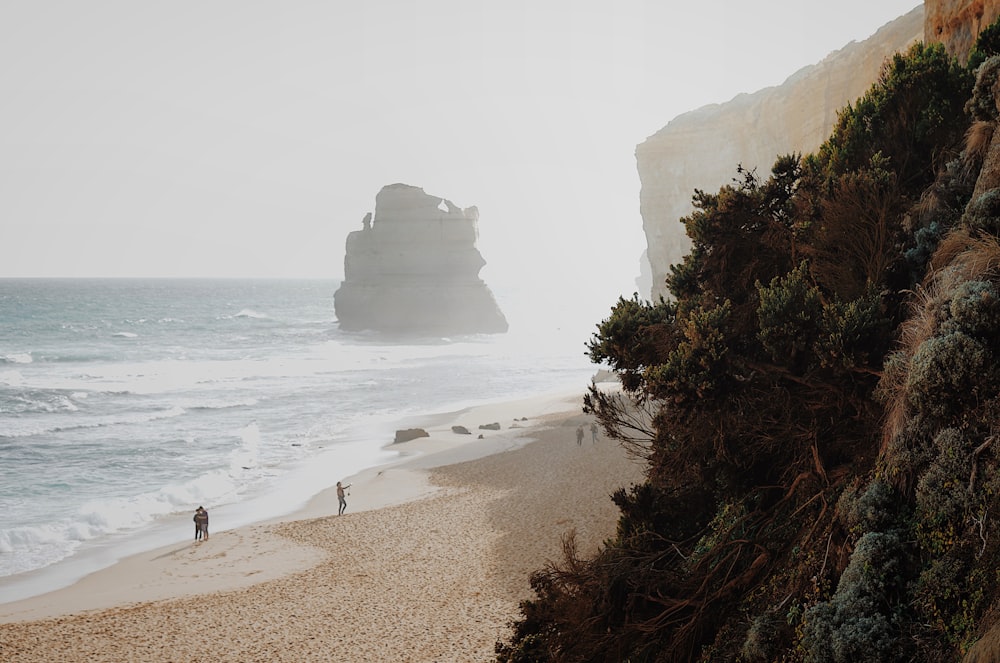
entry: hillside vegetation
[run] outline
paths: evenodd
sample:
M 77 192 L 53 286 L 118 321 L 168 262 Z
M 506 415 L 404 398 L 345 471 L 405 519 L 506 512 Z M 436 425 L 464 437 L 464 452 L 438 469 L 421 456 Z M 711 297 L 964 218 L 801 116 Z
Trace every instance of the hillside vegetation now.
M 537 573 L 509 640 L 497 644 L 498 661 L 763 661 L 848 662 L 996 660 L 1000 648 L 1000 489 L 1000 145 L 995 143 L 999 66 L 995 26 L 984 31 L 969 63 L 955 62 L 938 46 L 918 45 L 886 62 L 880 80 L 858 102 L 843 109 L 833 133 L 815 154 L 781 156 L 768 176 L 736 166 L 733 182 L 716 193 L 694 192 L 695 212 L 681 220 L 694 247 L 668 278 L 670 301 L 619 300 L 588 344 L 591 359 L 615 369 L 624 390 L 615 396 L 592 387 L 584 403 L 608 433 L 647 461 L 646 481 L 612 495 L 621 512 L 616 534 L 593 559 L 580 559 L 567 539 L 564 560 Z

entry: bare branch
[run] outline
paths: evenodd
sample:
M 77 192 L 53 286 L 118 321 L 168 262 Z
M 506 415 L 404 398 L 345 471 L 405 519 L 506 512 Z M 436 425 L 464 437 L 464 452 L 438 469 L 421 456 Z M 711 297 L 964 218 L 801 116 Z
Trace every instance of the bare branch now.
M 629 455 L 640 460 L 648 461 L 655 433 L 653 422 L 656 413 L 659 409 L 659 404 L 650 400 L 631 396 L 620 390 L 602 390 L 597 384 L 592 382 L 584 399 L 584 412 L 594 414 L 608 437 L 618 440 Z

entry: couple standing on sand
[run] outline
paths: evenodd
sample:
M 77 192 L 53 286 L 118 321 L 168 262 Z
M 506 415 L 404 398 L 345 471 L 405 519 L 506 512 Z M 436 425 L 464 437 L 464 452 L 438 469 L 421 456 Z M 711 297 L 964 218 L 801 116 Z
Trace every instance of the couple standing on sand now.
M 576 440 L 579 447 L 582 443 L 584 436 L 584 428 L 582 424 L 577 427 L 576 433 Z M 597 439 L 598 429 L 596 423 L 592 422 L 589 426 L 592 438 L 592 442 L 596 443 Z
M 209 520 L 208 513 L 202 506 L 199 506 L 194 513 L 195 533 L 195 539 L 196 541 L 200 539 L 208 540 L 209 536 L 208 527 Z

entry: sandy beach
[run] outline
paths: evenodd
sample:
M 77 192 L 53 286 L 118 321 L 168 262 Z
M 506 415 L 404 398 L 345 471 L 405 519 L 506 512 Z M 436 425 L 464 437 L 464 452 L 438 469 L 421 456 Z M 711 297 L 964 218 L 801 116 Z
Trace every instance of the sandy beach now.
M 575 530 L 579 551 L 588 555 L 613 534 L 618 513 L 608 495 L 640 479 L 643 467 L 603 435 L 593 442 L 589 431 L 578 446 L 575 428 L 592 420 L 580 411 L 581 396 L 564 394 L 473 408 L 420 423 L 431 436 L 392 446 L 403 453 L 399 461 L 345 479 L 351 485 L 347 513 L 337 517 L 337 499 L 332 489 L 317 496 L 301 511 L 273 522 L 226 530 L 222 522 L 203 543 L 189 540 L 187 526 L 175 545 L 136 555 L 56 592 L 0 606 L 0 661 L 488 661 L 522 600 L 531 596 L 528 575 L 560 556 L 563 537 Z M 472 435 L 454 434 L 454 425 L 466 426 Z M 479 426 L 499 422 L 500 430 L 479 430 Z

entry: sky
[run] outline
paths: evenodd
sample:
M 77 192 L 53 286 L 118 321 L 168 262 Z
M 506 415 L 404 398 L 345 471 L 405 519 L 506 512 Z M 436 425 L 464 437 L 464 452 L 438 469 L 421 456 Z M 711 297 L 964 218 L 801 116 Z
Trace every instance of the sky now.
M 915 0 L 775 0 L 768 2 L 645 0 L 388 0 L 176 1 L 172 2 L 13 0 L 0 4 L 0 277 L 43 276 L 342 277 L 345 234 L 359 228 L 382 186 L 401 181 L 480 212 L 478 248 L 488 264 L 480 274 L 491 287 L 591 292 L 604 304 L 633 291 L 644 247 L 634 147 L 681 113 L 772 85 L 915 8 Z

